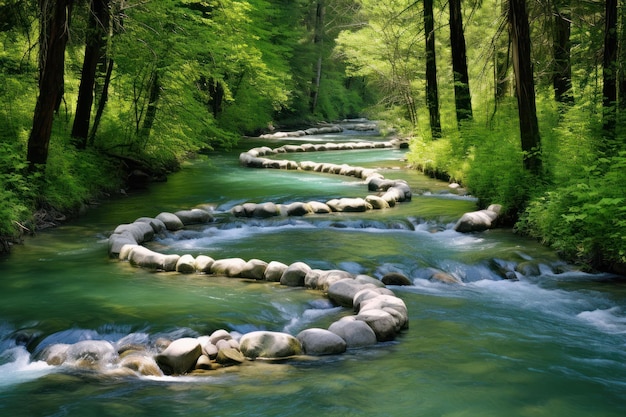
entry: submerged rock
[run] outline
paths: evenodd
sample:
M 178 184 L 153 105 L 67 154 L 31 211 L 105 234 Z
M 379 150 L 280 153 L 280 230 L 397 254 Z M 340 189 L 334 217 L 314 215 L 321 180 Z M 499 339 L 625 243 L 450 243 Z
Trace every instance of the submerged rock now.
M 407 277 L 403 274 L 396 272 L 391 272 L 384 275 L 381 280 L 385 285 L 408 286 L 413 285 L 413 282 Z
M 95 369 L 102 368 L 110 363 L 117 358 L 117 351 L 110 342 L 102 340 L 83 340 L 69 346 L 65 352 L 66 356 L 65 364 L 69 364 L 81 368 Z

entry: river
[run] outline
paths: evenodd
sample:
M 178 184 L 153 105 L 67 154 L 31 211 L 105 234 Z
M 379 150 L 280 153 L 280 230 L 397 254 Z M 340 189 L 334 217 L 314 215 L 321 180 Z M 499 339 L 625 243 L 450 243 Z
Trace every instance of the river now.
M 312 172 L 241 168 L 238 153 L 268 141 L 245 139 L 233 150 L 190 161 L 166 183 L 153 184 L 149 190 L 99 204 L 80 218 L 29 239 L 0 261 L 0 414 L 8 416 L 391 416 L 626 416 L 626 281 L 613 276 L 585 274 L 559 260 L 553 252 L 504 228 L 471 234 L 459 234 L 451 228 L 462 213 L 476 209 L 474 199 L 452 195 L 446 185 L 403 168 L 403 150 L 384 149 L 288 155 L 292 159 L 342 163 L 379 168 L 386 178 L 406 178 L 413 190 L 413 200 L 387 210 L 271 219 L 233 219 L 228 210 L 246 201 L 279 203 L 367 195 L 366 185 L 354 178 Z M 107 257 L 107 237 L 117 225 L 145 216 L 191 208 L 202 204 L 213 205 L 220 222 L 192 232 L 165 236 L 151 243 L 174 253 L 208 254 L 216 259 L 232 257 L 289 263 L 301 261 L 320 269 L 336 268 L 377 277 L 391 271 L 401 272 L 413 280 L 412 286 L 391 287 L 408 307 L 410 324 L 395 340 L 337 355 L 299 358 L 277 362 L 256 361 L 199 376 L 173 376 L 156 378 L 114 377 L 55 366 L 36 360 L 44 346 L 88 339 L 121 340 L 204 335 L 218 329 L 241 333 L 262 329 L 295 333 L 307 327 L 326 327 L 347 312 L 316 291 L 238 279 L 150 272 Z M 271 148 L 286 143 L 372 139 L 370 134 L 353 132 L 271 142 Z M 438 268 L 463 280 L 462 286 L 425 280 L 427 268 Z M 503 279 L 493 265 L 518 266 L 517 280 Z

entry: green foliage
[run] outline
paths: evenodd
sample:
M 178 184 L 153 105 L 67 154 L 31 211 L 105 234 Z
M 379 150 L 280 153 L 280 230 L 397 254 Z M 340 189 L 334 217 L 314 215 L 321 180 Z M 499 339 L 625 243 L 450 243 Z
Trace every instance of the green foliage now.
M 417 125 L 417 112 L 419 93 L 424 87 L 423 74 L 423 35 L 422 20 L 418 7 L 408 6 L 406 1 L 396 0 L 383 2 L 363 0 L 361 10 L 361 17 L 368 23 L 363 25 L 357 30 L 344 30 L 337 37 L 337 53 L 347 61 L 348 75 L 367 77 L 372 87 L 378 91 L 385 109 L 390 109 L 397 106 L 404 108 L 405 116 L 413 126 Z
M 76 211 L 81 205 L 104 192 L 119 190 L 122 185 L 120 172 L 114 162 L 96 151 L 91 150 L 81 151 L 76 150 L 68 141 L 63 141 L 58 138 L 51 144 L 49 157 L 44 177 L 39 180 L 45 184 L 36 199 L 39 206 L 45 207 L 50 206 L 62 212 L 69 213 Z
M 535 237 L 559 250 L 567 257 L 583 264 L 598 267 L 606 267 L 616 263 L 626 263 L 626 198 L 623 191 L 623 185 L 626 180 L 626 152 L 621 152 L 618 156 L 608 159 L 599 160 L 598 164 L 585 167 L 583 171 L 586 175 L 573 179 L 567 184 L 545 193 L 531 202 L 518 225 L 521 231 Z
M 32 179 L 25 175 L 27 165 L 25 161 L 23 149 L 1 140 L 0 145 L 0 237 L 14 238 L 20 234 L 20 228 L 19 224 L 30 217 L 30 209 L 25 202 L 31 200 L 36 193 L 36 189 L 32 188 Z

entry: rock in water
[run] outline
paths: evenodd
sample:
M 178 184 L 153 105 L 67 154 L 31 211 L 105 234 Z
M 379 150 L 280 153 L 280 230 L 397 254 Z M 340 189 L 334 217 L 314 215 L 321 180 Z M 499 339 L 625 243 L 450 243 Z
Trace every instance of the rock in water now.
M 244 356 L 251 359 L 262 358 L 272 359 L 283 358 L 302 354 L 302 344 L 294 337 L 286 333 L 265 331 L 256 331 L 243 335 L 240 341 L 240 349 Z
M 174 341 L 160 354 L 155 357 L 156 361 L 165 374 L 169 375 L 176 374 L 183 374 L 193 369 L 198 359 L 202 353 L 201 343 L 196 338 L 182 338 Z

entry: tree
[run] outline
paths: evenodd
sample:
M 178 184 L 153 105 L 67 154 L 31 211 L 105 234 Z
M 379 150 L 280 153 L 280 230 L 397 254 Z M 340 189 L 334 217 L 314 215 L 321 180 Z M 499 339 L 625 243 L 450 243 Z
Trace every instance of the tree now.
M 102 56 L 106 46 L 106 38 L 109 32 L 110 13 L 109 6 L 110 0 L 91 0 L 89 7 L 89 19 L 84 59 L 82 70 L 75 116 L 71 136 L 76 139 L 75 145 L 80 149 L 84 149 L 87 145 L 92 107 L 94 96 L 94 87 L 98 63 L 102 61 Z
M 531 55 L 530 32 L 525 4 L 526 0 L 509 0 L 508 20 L 512 46 L 512 58 L 515 76 L 515 89 L 518 105 L 519 124 L 521 140 L 521 147 L 524 154 L 524 167 L 530 172 L 537 175 L 542 173 L 541 143 L 536 111 L 535 93 Z
M 441 137 L 441 130 L 439 108 L 439 99 L 437 81 L 437 69 L 435 47 L 435 37 L 433 7 L 433 0 L 424 0 L 424 28 L 426 44 L 426 97 L 429 114 L 431 132 L 432 138 L 437 138 Z
M 571 18 L 569 10 L 569 6 L 570 0 L 555 0 L 554 7 L 554 38 L 553 45 L 554 61 L 553 84 L 555 99 L 558 103 L 569 104 L 573 103 L 571 72 L 571 43 L 570 39 L 571 27 Z
M 619 58 L 618 79 L 617 87 L 618 93 L 617 95 L 618 99 L 617 105 L 621 113 L 622 119 L 626 110 L 626 13 L 622 12 L 620 15 L 621 22 L 619 36 L 619 50 L 618 54 Z M 626 2 L 622 0 L 621 7 L 623 11 L 626 6 Z
M 310 109 L 311 113 L 315 113 L 319 97 L 322 72 L 323 52 L 325 8 L 324 0 L 317 0 L 314 4 L 315 13 L 313 35 L 313 47 L 317 54 L 317 58 L 313 67 L 313 74 L 310 96 Z
M 337 50 L 346 61 L 348 66 L 348 75 L 366 77 L 370 84 L 370 88 L 375 89 L 381 98 L 379 104 L 387 110 L 403 112 L 402 118 L 409 121 L 412 129 L 418 126 L 417 99 L 418 92 L 423 90 L 423 81 L 419 76 L 420 63 L 423 62 L 420 52 L 424 49 L 418 47 L 422 35 L 420 23 L 423 19 L 415 7 L 407 6 L 405 1 L 397 0 L 382 2 L 371 0 L 363 0 L 361 13 L 362 21 L 357 30 L 343 31 L 339 34 L 337 41 Z
M 617 93 L 618 47 L 617 20 L 618 0 L 606 0 L 605 13 L 603 67 L 603 125 L 604 141 L 602 145 L 603 151 L 609 151 L 612 146 L 615 138 L 616 118 Z
M 31 171 L 37 170 L 37 166 L 46 164 L 55 110 L 63 95 L 65 51 L 69 35 L 69 25 L 72 8 L 73 0 L 60 0 L 53 2 L 44 0 L 40 0 L 40 26 L 39 93 L 34 111 L 33 124 L 28 142 L 27 159 Z
M 462 20 L 461 0 L 449 0 L 450 16 L 449 20 L 450 26 L 450 37 L 452 56 L 452 65 L 454 84 L 456 112 L 457 122 L 461 123 L 466 120 L 471 120 L 473 116 L 472 109 L 467 62 L 465 38 Z

